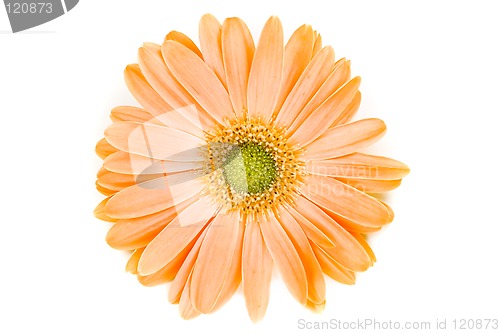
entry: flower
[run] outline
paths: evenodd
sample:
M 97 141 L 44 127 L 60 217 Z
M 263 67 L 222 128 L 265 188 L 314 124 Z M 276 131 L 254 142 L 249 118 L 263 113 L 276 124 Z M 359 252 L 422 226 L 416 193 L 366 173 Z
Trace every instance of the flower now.
M 380 119 L 366 119 L 350 122 L 360 104 L 360 77 L 350 78 L 350 62 L 344 59 L 336 60 L 331 46 L 322 47 L 321 36 L 308 25 L 299 26 L 284 46 L 282 26 L 278 18 L 272 17 L 266 22 L 256 47 L 246 24 L 238 18 L 227 18 L 222 25 L 212 15 L 204 15 L 200 23 L 200 49 L 184 34 L 174 31 L 167 35 L 162 45 L 146 43 L 139 49 L 138 63 L 125 67 L 125 79 L 129 89 L 142 107 L 118 106 L 111 111 L 112 125 L 105 130 L 105 138 L 97 143 L 96 151 L 104 161 L 97 180 L 97 189 L 107 197 L 96 207 L 95 216 L 113 223 L 106 240 L 113 248 L 133 251 L 126 270 L 136 275 L 141 283 L 148 286 L 170 281 L 169 302 L 178 303 L 182 317 L 187 318 L 215 311 L 228 301 L 241 284 L 250 318 L 255 322 L 263 317 L 268 303 L 272 270 L 275 265 L 294 299 L 313 310 L 321 311 L 325 304 L 325 274 L 342 283 L 354 284 L 356 272 L 366 271 L 376 260 L 363 235 L 377 231 L 393 220 L 393 213 L 389 206 L 369 194 L 388 191 L 397 187 L 410 170 L 403 163 L 387 158 L 357 152 L 381 138 L 387 129 Z

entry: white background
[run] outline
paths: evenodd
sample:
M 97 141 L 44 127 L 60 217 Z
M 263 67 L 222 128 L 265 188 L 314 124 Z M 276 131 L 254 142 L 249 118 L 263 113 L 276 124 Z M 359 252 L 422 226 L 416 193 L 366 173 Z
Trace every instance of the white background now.
M 498 43 L 500 27 L 499 12 L 493 1 L 192 1 L 83 1 L 61 18 L 23 33 L 11 34 L 5 11 L 0 7 L 0 102 L 1 188 L 0 332 L 174 332 L 299 331 L 298 320 L 314 321 L 372 319 L 380 321 L 425 321 L 448 320 L 448 332 L 454 318 L 500 318 L 499 168 L 500 54 Z M 338 58 L 351 58 L 353 73 L 362 76 L 363 101 L 358 117 L 381 117 L 388 125 L 387 135 L 371 150 L 406 162 L 412 170 L 401 186 L 386 197 L 397 215 L 393 223 L 370 240 L 378 259 L 375 267 L 359 275 L 356 286 L 344 286 L 328 279 L 327 305 L 323 315 L 316 315 L 296 304 L 277 275 L 273 280 L 270 304 L 265 319 L 255 326 L 248 318 L 240 290 L 226 306 L 214 314 L 189 321 L 181 320 L 176 306 L 167 302 L 167 286 L 145 288 L 123 270 L 128 256 L 107 246 L 104 238 L 109 225 L 92 217 L 93 207 L 103 198 L 94 188 L 95 175 L 101 163 L 94 153 L 94 145 L 110 122 L 107 116 L 112 106 L 135 104 L 123 81 L 123 68 L 136 60 L 137 48 L 145 41 L 161 42 L 169 30 L 179 30 L 197 40 L 198 19 L 208 11 L 220 19 L 237 15 L 247 22 L 256 40 L 265 21 L 271 14 L 281 17 L 287 38 L 302 23 L 309 23 L 322 34 L 324 43 L 333 45 Z

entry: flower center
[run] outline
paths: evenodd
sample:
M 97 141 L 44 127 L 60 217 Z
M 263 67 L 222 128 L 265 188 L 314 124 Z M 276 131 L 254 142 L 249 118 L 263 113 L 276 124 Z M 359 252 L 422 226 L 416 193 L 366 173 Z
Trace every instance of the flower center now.
M 299 158 L 303 150 L 288 145 L 284 129 L 275 128 L 273 124 L 264 124 L 258 119 L 245 119 L 243 120 L 235 120 L 227 126 L 218 126 L 206 135 L 207 148 L 204 148 L 206 159 L 203 178 L 205 186 L 204 194 L 210 195 L 213 199 L 223 210 L 228 211 L 237 209 L 244 214 L 259 213 L 274 209 L 277 205 L 287 202 L 291 203 L 304 173 L 304 164 Z
M 270 189 L 276 178 L 277 173 L 276 162 L 272 156 L 259 144 L 253 142 L 249 142 L 241 145 L 234 145 L 222 165 L 224 178 L 229 186 L 235 191 L 241 194 L 258 194 Z

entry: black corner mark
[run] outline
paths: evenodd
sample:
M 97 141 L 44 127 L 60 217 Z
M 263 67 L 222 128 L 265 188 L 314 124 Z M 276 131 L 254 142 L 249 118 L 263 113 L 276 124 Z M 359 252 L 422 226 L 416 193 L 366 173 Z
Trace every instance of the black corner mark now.
M 4 0 L 5 6 L 12 30 L 14 33 L 28 29 L 43 24 L 63 15 L 72 9 L 78 4 L 79 0 Z

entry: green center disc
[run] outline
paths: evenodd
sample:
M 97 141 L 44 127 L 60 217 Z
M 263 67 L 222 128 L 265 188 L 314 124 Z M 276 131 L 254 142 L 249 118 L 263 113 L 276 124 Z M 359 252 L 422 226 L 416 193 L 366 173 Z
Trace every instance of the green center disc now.
M 241 145 L 235 145 L 228 154 L 222 164 L 223 172 L 226 182 L 230 185 L 233 190 L 239 193 L 258 194 L 263 192 L 269 189 L 275 180 L 277 173 L 275 160 L 261 145 L 252 142 Z

